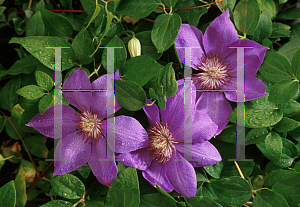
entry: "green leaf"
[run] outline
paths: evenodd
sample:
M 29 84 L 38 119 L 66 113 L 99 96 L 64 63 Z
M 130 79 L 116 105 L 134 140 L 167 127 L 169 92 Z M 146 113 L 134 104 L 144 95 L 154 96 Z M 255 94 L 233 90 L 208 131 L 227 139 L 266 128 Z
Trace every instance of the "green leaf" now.
M 53 92 L 49 95 L 47 95 L 47 94 L 40 99 L 38 105 L 38 109 L 41 114 L 43 114 L 49 107 L 54 105 L 54 92 Z M 67 105 L 68 105 L 68 103 L 64 97 L 63 96 L 61 103 Z
M 17 43 L 21 44 L 24 48 L 36 58 L 43 64 L 53 70 L 54 70 L 54 61 L 55 57 L 54 48 L 46 48 L 49 47 L 71 47 L 71 45 L 66 41 L 58 37 L 42 36 L 38 36 L 40 37 L 32 37 L 16 38 L 12 38 L 9 43 Z M 74 65 L 73 61 L 75 60 L 75 56 L 74 52 L 72 48 L 62 48 L 61 51 L 62 65 L 61 69 L 64 70 L 68 69 Z
M 272 126 L 276 124 L 282 119 L 283 115 L 282 111 L 278 109 L 277 105 L 269 102 L 267 101 L 268 97 L 269 96 L 266 96 L 259 98 L 245 103 L 245 126 L 249 128 L 260 128 L 265 127 Z M 228 121 L 235 123 L 236 123 L 236 117 L 239 116 L 244 116 L 244 112 L 243 114 L 237 114 L 237 112 L 236 108 L 235 108 L 228 118 Z
M 41 71 L 36 71 L 35 74 L 36 81 L 39 87 L 40 86 L 44 91 L 49 92 L 53 87 L 53 83 L 54 83 L 51 77 L 47 74 Z
M 13 180 L 3 185 L 0 189 L 0 206 L 7 207 L 15 207 L 16 201 L 16 191 L 14 183 L 14 181 Z
M 279 207 L 277 206 L 284 207 L 289 207 L 289 206 L 283 197 L 277 193 L 269 190 L 261 190 L 263 191 L 259 191 L 257 195 L 256 195 L 254 200 L 253 201 L 253 207 L 260 207 L 264 206 L 273 207 Z
M 280 159 L 279 161 L 273 160 L 272 159 L 272 157 L 273 155 L 269 153 L 264 142 L 257 144 L 257 146 L 264 155 L 269 159 L 273 161 L 274 164 L 282 168 L 289 167 L 292 163 L 294 159 L 298 154 L 299 153 L 294 143 L 286 139 L 282 138 L 282 145 L 283 145 L 281 158 Z
M 293 9 L 286 10 L 280 13 L 276 16 L 276 18 L 283 19 L 293 20 L 298 19 L 300 18 L 300 8 L 291 8 Z
M 16 206 L 21 207 L 25 207 L 27 200 L 26 187 L 25 174 L 19 172 L 16 177 L 15 181 L 16 195 Z
M 133 81 L 141 86 L 145 85 L 152 77 L 160 73 L 160 72 L 163 68 L 163 66 L 162 66 L 149 56 L 139 56 L 132 58 L 127 61 L 126 62 L 124 66 L 123 71 L 126 71 L 124 76 L 124 80 L 125 79 Z
M 125 46 L 122 40 L 118 37 L 114 37 L 114 38 L 109 41 L 109 42 L 106 46 L 107 48 L 112 47 L 122 47 L 120 48 L 114 48 L 114 68 L 120 69 L 124 64 L 127 58 L 127 54 Z M 107 54 L 107 49 L 104 49 L 102 56 L 102 64 L 104 68 L 107 68 L 107 58 L 109 58 Z
M 284 56 L 291 62 L 292 60 L 292 58 L 296 52 L 297 52 L 300 47 L 300 37 L 298 37 L 291 39 L 291 40 L 282 46 L 278 49 L 278 53 L 282 54 Z
M 120 172 L 108 190 L 107 194 L 106 199 L 107 206 L 112 206 L 125 207 L 129 206 L 134 207 L 138 207 L 140 202 L 139 184 L 138 181 L 137 173 L 135 168 L 126 168 L 126 169 Z
M 156 60 L 160 58 L 162 54 L 163 53 L 157 53 L 157 50 L 151 39 L 151 31 L 145 31 L 136 34 L 136 38 L 139 39 L 139 40 L 141 44 L 141 55 L 150 56 L 152 58 Z
M 80 175 L 86 179 L 88 178 L 91 171 L 91 169 L 88 164 L 84 164 L 84 165 L 77 169 L 77 173 L 78 171 Z
M 282 158 L 281 157 L 283 146 L 281 137 L 276 133 L 271 131 L 266 137 L 265 142 L 266 149 L 269 155 L 268 158 L 269 159 L 273 161 L 278 161 Z
M 193 207 L 202 207 L 206 206 L 213 207 L 221 207 L 223 206 L 219 204 L 211 199 L 207 197 L 199 196 L 194 196 L 196 197 L 192 197 L 186 198 L 190 206 L 191 205 Z
M 272 52 L 270 53 L 266 53 L 263 64 L 261 66 L 259 70 L 262 75 L 267 79 L 271 81 L 276 82 L 286 79 L 292 79 L 291 69 L 289 61 L 282 55 L 280 53 Z
M 168 97 L 172 97 L 177 91 L 178 86 L 176 80 L 174 69 L 172 66 L 172 62 L 170 63 L 168 63 L 160 72 L 159 78 L 157 83 L 163 87 L 163 94 L 164 94 Z
M 26 86 L 16 91 L 16 93 L 28 99 L 34 99 L 41 98 L 44 94 L 45 96 L 45 93 L 41 87 L 34 85 L 28 85 L 30 86 Z
M 223 161 L 223 166 L 221 174 L 221 178 L 226 178 L 234 176 L 240 176 L 240 175 L 236 168 L 235 164 L 231 161 L 226 161 L 224 158 Z M 250 161 L 237 161 L 238 164 L 245 177 L 249 177 L 251 174 L 253 170 L 255 163 L 256 162 Z
M 45 8 L 45 4 L 44 0 L 40 0 L 36 5 L 35 7 L 35 11 L 40 11 L 40 8 Z
M 43 21 L 42 18 L 40 11 L 36 11 L 34 15 L 30 18 L 30 20 L 27 25 L 26 30 L 26 36 L 43 36 L 45 33 L 45 26 Z
M 252 128 L 250 132 L 249 130 L 249 132 L 246 136 L 245 141 L 245 145 L 255 144 L 259 143 L 265 139 L 268 133 L 268 132 L 267 128 L 254 128 L 253 130 Z
M 271 18 L 272 20 L 276 15 L 277 11 L 276 6 L 273 0 L 257 0 L 258 3 L 261 11 L 266 10 L 268 10 L 266 11 L 270 14 L 269 15 Z
M 148 1 L 140 0 L 136 0 L 124 1 L 125 0 L 121 1 L 118 7 L 117 8 L 117 12 L 121 13 L 124 16 L 132 16 L 133 18 L 140 19 L 148 16 L 151 12 L 155 10 L 155 8 L 159 6 L 159 3 L 154 0 L 146 0 Z
M 283 116 L 288 117 L 292 117 L 300 113 L 300 103 L 294 100 L 290 100 L 290 101 L 283 104 L 278 104 L 278 108 L 283 112 Z
M 61 3 L 64 8 L 70 9 L 72 5 L 72 0 L 60 0 Z
M 2 15 L 2 14 L 6 8 L 5 6 L 0 6 L 0 15 Z
M 300 171 L 300 161 L 297 161 L 294 166 L 295 171 L 299 173 Z
M 0 107 L 6 110 L 11 111 L 13 107 L 17 102 L 18 98 L 18 94 L 16 92 L 20 87 L 21 81 L 21 77 L 19 76 L 15 76 L 17 77 L 14 77 L 6 83 L 0 92 Z
M 120 104 L 125 108 L 130 111 L 136 111 L 140 109 L 145 105 L 146 105 L 146 94 L 142 87 L 136 83 L 132 81 L 128 80 L 115 80 L 115 90 L 116 96 Z
M 300 126 L 300 122 L 294 120 L 289 118 L 283 117 L 283 118 L 280 122 L 273 126 L 274 129 L 279 132 L 288 132 Z
M 297 176 L 297 173 L 295 171 L 285 170 L 279 170 L 272 172 L 268 174 L 265 178 L 264 185 L 269 188 L 272 188 L 273 185 L 279 181 L 292 177 Z
M 223 167 L 223 162 L 219 162 L 213 165 L 204 167 L 205 171 L 210 175 L 215 178 L 220 179 L 221 172 Z
M 290 33 L 291 33 L 290 29 L 291 27 L 285 24 L 283 24 L 279 22 L 273 22 L 272 25 L 272 34 L 270 38 L 288 37 L 290 37 Z
M 234 20 L 235 24 L 239 31 L 240 31 L 244 34 L 252 35 L 256 29 L 258 25 L 260 17 L 260 9 L 256 1 L 254 0 L 242 0 L 240 1 L 239 1 L 235 8 L 233 18 L 234 16 Z
M 151 33 L 151 38 L 153 43 L 157 49 L 159 53 L 163 52 L 169 48 L 173 45 L 177 36 L 179 30 L 181 26 L 181 19 L 178 14 L 174 13 L 172 14 L 163 14 L 158 16 L 155 20 Z
M 15 127 L 18 132 L 22 138 L 23 137 L 27 134 L 26 133 L 25 131 L 21 129 L 21 127 L 18 123 L 18 119 L 14 117 L 13 117 L 9 120 L 12 122 L 6 121 L 5 126 L 6 131 L 8 135 L 12 138 L 17 140 L 21 138 L 19 136 L 16 132 L 14 128 Z M 14 127 L 10 124 L 12 123 L 14 126 Z
M 6 119 L 4 116 L 0 116 L 0 133 L 1 133 L 5 125 Z
M 40 9 L 40 10 L 43 21 L 45 26 L 46 32 L 49 36 L 54 36 L 63 38 L 68 39 L 72 36 L 73 30 L 72 24 L 70 23 L 68 19 L 62 16 L 49 11 L 43 8 Z
M 295 25 L 293 25 L 290 37 L 290 40 L 295 38 L 300 37 L 300 22 L 296 23 Z
M 7 70 L 3 72 L 3 75 L 1 73 L 0 77 L 3 76 L 7 75 L 8 74 L 13 75 L 17 75 L 21 73 L 28 74 L 32 73 L 35 69 L 40 63 L 36 58 L 31 55 L 28 55 L 22 59 L 18 60 Z
M 89 57 L 93 52 L 94 50 L 94 46 L 91 38 L 87 30 L 84 30 L 77 34 L 72 43 L 72 46 L 76 55 L 77 59 L 81 61 L 84 64 L 89 64 L 93 59 Z
M 56 176 L 51 179 L 51 185 L 56 193 L 60 196 L 70 199 L 75 199 L 79 198 L 83 195 L 85 191 L 85 187 L 81 181 L 75 176 L 70 174 L 66 174 L 62 175 Z
M 300 79 L 300 57 L 299 59 L 300 55 L 300 47 L 295 54 L 294 53 L 291 63 L 291 68 L 292 66 L 293 75 L 294 73 L 299 81 Z
M 41 206 L 42 207 L 55 207 L 59 206 L 64 207 L 72 207 L 73 205 L 73 204 L 67 201 L 59 200 L 55 200 L 51 201 Z
M 158 100 L 158 107 L 164 110 L 166 109 L 166 104 L 165 104 L 167 100 L 166 99 L 165 95 L 163 93 L 163 88 L 161 87 L 157 87 L 155 88 L 150 88 L 149 91 L 149 96 L 154 100 Z
M 267 10 L 263 10 L 260 16 L 259 24 L 258 25 L 255 31 L 254 30 L 253 39 L 254 41 L 261 42 L 264 40 L 262 39 L 269 38 L 271 36 L 272 32 L 272 21 Z
M 171 8 L 169 7 L 174 7 L 176 4 L 178 0 L 160 0 L 165 6 Z
M 24 143 L 25 143 L 30 153 L 36 156 L 43 158 L 47 158 L 48 153 L 49 153 L 48 149 L 45 144 L 43 140 L 42 141 L 43 137 L 33 136 L 30 137 L 32 138 L 26 138 L 24 139 Z
M 176 203 L 170 198 L 159 193 L 153 193 L 155 194 L 150 194 L 144 195 L 140 197 L 140 206 L 147 207 L 164 206 L 176 207 Z
M 175 201 L 175 199 L 169 194 L 163 190 L 160 186 L 156 184 L 156 187 L 157 191 L 163 195 L 168 196 L 166 197 L 170 198 Z
M 208 12 L 208 8 L 207 7 L 203 7 L 201 8 L 193 9 L 189 11 L 189 15 L 188 22 L 189 24 L 194 26 L 197 27 L 198 27 L 199 21 L 202 16 L 203 15 Z
M 295 173 L 294 175 L 278 181 L 273 185 L 272 190 L 277 193 L 281 195 L 288 203 L 291 206 L 296 206 L 300 201 L 300 196 L 299 198 L 300 190 L 300 173 Z
M 219 180 L 211 180 L 211 185 L 217 197 L 224 202 L 229 205 L 239 206 L 245 203 L 251 198 L 252 192 L 251 188 L 249 184 L 246 180 L 242 178 L 237 176 L 233 176 L 233 177 L 221 179 Z
M 290 101 L 297 93 L 299 89 L 299 82 L 295 80 L 283 80 L 279 82 L 278 82 L 274 85 L 272 87 L 269 93 L 269 98 L 267 99 L 271 102 L 275 103 L 280 104 Z

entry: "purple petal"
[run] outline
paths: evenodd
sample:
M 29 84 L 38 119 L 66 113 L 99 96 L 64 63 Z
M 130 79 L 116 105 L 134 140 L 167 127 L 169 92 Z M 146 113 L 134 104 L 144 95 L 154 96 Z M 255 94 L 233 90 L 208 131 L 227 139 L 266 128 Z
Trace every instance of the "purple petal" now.
M 230 45 L 229 47 L 251 47 L 253 48 L 245 48 L 244 50 L 244 54 L 245 60 L 244 58 L 245 75 L 255 75 L 263 61 L 266 51 L 270 48 L 261 45 L 255 42 L 256 41 L 246 40 L 238 40 Z M 228 62 L 233 69 L 232 73 L 234 77 L 236 77 L 237 57 L 237 49 L 233 48 L 231 48 L 232 52 L 226 57 L 226 61 L 228 61 Z
M 143 176 L 149 183 L 155 187 L 156 187 L 156 184 L 160 186 L 163 190 L 169 193 L 170 192 L 174 189 L 166 176 L 166 164 L 153 160 L 149 168 L 143 171 Z
M 206 112 L 199 111 L 195 110 L 193 110 L 192 116 L 187 119 L 186 120 L 184 126 L 186 127 L 186 131 L 192 131 L 192 139 L 185 139 L 184 132 L 184 128 L 182 127 L 176 129 L 176 130 L 172 131 L 172 135 L 174 139 L 174 141 L 179 142 L 191 143 L 200 142 L 204 142 L 210 139 L 215 135 L 218 128 L 217 124 L 215 124 Z
M 125 153 L 149 146 L 150 144 L 146 130 L 143 127 L 137 120 L 131 117 L 123 116 L 119 116 L 115 118 L 115 152 L 118 153 Z M 107 130 L 112 130 L 110 126 Z
M 188 160 L 192 165 L 194 167 L 200 167 L 209 166 L 221 161 L 222 159 L 217 149 L 208 141 L 207 142 L 190 144 L 184 143 L 182 143 L 174 144 L 178 153 L 179 153 L 184 157 L 188 157 L 194 159 L 198 159 L 196 160 Z
M 152 161 L 152 157 L 150 154 L 151 151 L 146 149 L 147 148 L 143 148 L 132 152 L 119 154 L 118 157 L 118 162 L 119 162 L 124 165 L 137 168 L 140 170 L 146 170 L 150 165 Z
M 187 161 L 183 160 L 184 159 L 179 153 L 175 153 L 177 154 L 171 158 L 166 164 L 166 175 L 174 189 L 179 193 L 185 197 L 191 197 L 195 196 L 197 187 L 197 183 L 195 171 L 192 165 Z
M 162 122 L 168 124 L 169 130 L 172 133 L 178 130 L 183 130 L 184 125 L 184 121 L 191 117 L 185 116 L 185 91 L 186 89 L 186 93 L 192 93 L 192 96 L 191 109 L 194 109 L 195 105 L 196 95 L 195 87 L 192 83 L 191 87 L 185 87 L 184 81 L 177 81 L 178 85 L 178 89 L 175 95 L 172 97 L 167 98 L 166 106 L 165 110 L 160 109 L 161 119 Z
M 210 53 L 217 54 L 221 54 L 224 59 L 228 54 L 232 52 L 232 49 L 227 48 L 230 44 L 239 40 L 237 32 L 233 24 L 230 19 L 230 16 L 228 8 L 225 12 L 218 17 L 214 19 L 214 20 L 208 27 L 205 32 L 203 39 L 203 43 L 206 54 Z
M 55 138 L 61 138 L 75 131 L 77 123 L 75 122 L 78 118 L 75 116 L 79 115 L 74 109 L 66 105 L 62 104 L 61 105 L 57 105 L 49 107 L 44 113 L 42 116 L 40 113 L 33 117 L 29 123 L 28 122 L 27 126 L 32 127 L 38 131 L 42 134 L 48 137 Z M 62 133 L 58 132 L 54 133 L 55 130 L 54 125 L 55 121 L 57 123 L 62 123 Z M 55 116 L 55 107 L 59 109 L 61 107 L 62 114 L 61 115 L 62 120 L 58 120 L 58 116 Z M 60 133 L 63 136 L 59 136 Z
M 107 155 L 106 140 L 104 139 L 100 139 L 100 140 L 97 144 L 92 146 L 92 151 L 90 159 L 88 163 L 93 173 L 96 177 L 100 183 L 109 187 L 116 177 L 118 172 L 114 157 L 115 156 L 109 157 Z
M 245 101 L 249 101 L 269 94 L 266 93 L 266 87 L 263 82 L 254 76 L 250 75 L 246 76 L 245 77 Z M 227 99 L 234 102 L 237 102 L 237 93 L 235 92 L 224 92 Z M 227 86 L 223 86 L 223 89 L 236 89 L 236 78 L 233 78 L 230 83 L 229 82 Z M 240 87 L 244 87 L 242 86 L 237 86 Z
M 227 119 L 230 114 L 231 114 L 232 110 L 232 108 L 230 104 L 221 92 L 203 92 L 198 100 L 196 104 L 196 109 L 200 111 L 209 115 L 213 122 L 217 124 L 219 126 L 218 127 L 217 131 L 215 135 L 216 135 L 220 134 L 223 129 L 224 129 L 228 122 Z M 230 93 L 235 93 L 236 95 L 235 91 Z
M 88 162 L 89 159 L 91 154 L 91 144 L 87 143 L 84 142 L 83 137 L 82 135 L 77 134 L 77 132 L 68 135 L 64 137 L 60 140 L 59 141 L 56 147 L 54 156 L 55 160 L 54 165 L 55 169 L 54 170 L 53 176 L 65 174 L 75 170 L 83 165 Z
M 63 90 L 75 90 L 77 89 L 88 90 L 92 89 L 92 87 L 89 79 L 87 75 L 84 70 L 80 69 L 76 69 L 65 81 L 63 85 Z M 90 109 L 92 105 L 91 106 L 92 96 L 92 91 L 84 92 L 65 91 L 63 92 L 64 96 L 69 103 L 73 105 L 77 108 L 85 111 Z
M 109 77 L 109 79 L 121 79 L 119 76 L 119 71 L 117 70 L 114 74 L 104 75 L 95 80 L 92 84 L 92 88 L 99 91 L 95 92 L 93 92 L 92 97 L 92 104 L 94 112 L 98 113 L 98 115 L 102 118 L 104 118 L 111 114 L 107 114 L 107 92 L 104 90 L 107 90 L 107 77 Z M 115 112 L 119 110 L 122 107 L 116 98 L 115 99 Z M 109 88 L 112 88 L 112 86 L 110 87 L 109 85 Z M 108 83 L 111 84 L 111 82 Z M 101 93 L 100 91 L 101 89 Z
M 194 69 L 198 69 L 194 66 L 200 64 L 200 60 L 199 60 L 202 56 L 204 52 L 203 53 L 202 39 L 203 35 L 201 31 L 195 27 L 187 24 L 182 24 L 180 29 L 179 30 L 177 37 L 175 41 L 175 46 L 177 47 L 177 51 L 180 61 L 190 67 L 193 67 Z M 185 57 L 185 48 L 179 48 L 181 47 L 192 47 L 191 50 L 191 56 L 192 63 L 188 61 L 191 59 L 189 57 Z
M 143 107 L 143 109 L 146 114 L 148 118 L 149 125 L 151 126 L 155 126 L 156 124 L 156 122 L 160 122 L 159 111 L 159 109 L 157 105 L 155 104 L 150 105 L 152 106 L 147 106 L 147 105 Z M 153 102 L 147 99 L 147 104 L 151 104 Z

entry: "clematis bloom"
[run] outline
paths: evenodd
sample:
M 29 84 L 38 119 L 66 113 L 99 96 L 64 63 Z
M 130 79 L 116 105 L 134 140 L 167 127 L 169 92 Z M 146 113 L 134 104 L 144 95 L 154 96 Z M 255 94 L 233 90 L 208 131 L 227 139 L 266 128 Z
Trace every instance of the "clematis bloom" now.
M 89 90 L 84 92 L 78 92 L 68 91 L 64 92 L 64 96 L 69 103 L 79 109 L 79 113 L 69 106 L 61 104 L 62 111 L 61 120 L 57 120 L 54 111 L 55 106 L 49 107 L 43 115 L 37 114 L 27 125 L 35 129 L 47 137 L 56 138 L 61 138 L 54 134 L 54 123 L 59 121 L 62 125 L 62 139 L 58 143 L 56 149 L 62 150 L 56 150 L 54 156 L 55 160 L 54 165 L 55 168 L 53 176 L 65 174 L 75 170 L 88 162 L 92 171 L 101 184 L 108 186 L 113 182 L 117 174 L 117 169 L 114 157 L 108 158 L 110 160 L 99 161 L 99 159 L 107 159 L 106 154 L 106 133 L 107 123 L 105 118 L 109 115 L 106 110 L 106 92 L 92 92 L 92 89 L 105 89 L 107 78 L 113 78 L 114 74 L 101 76 L 91 84 L 89 79 L 84 70 L 77 69 L 66 79 L 63 85 L 63 89 L 75 90 L 80 89 Z M 115 110 L 119 110 L 122 106 L 116 101 Z M 118 71 L 115 74 L 115 78 L 119 80 Z
M 174 189 L 185 197 L 190 197 L 195 196 L 197 187 L 196 175 L 193 167 L 200 167 L 212 165 L 222 160 L 221 156 L 215 147 L 208 141 L 215 133 L 217 129 L 217 125 L 212 121 L 208 115 L 203 112 L 195 110 L 195 101 L 196 95 L 194 89 L 192 95 L 192 116 L 185 116 L 184 99 L 184 83 L 181 79 L 178 83 L 178 91 L 173 97 L 167 98 L 166 106 L 165 110 L 160 109 L 154 104 L 151 106 L 144 106 L 144 110 L 148 118 L 149 126 L 147 130 L 135 119 L 131 117 L 123 116 L 116 117 L 115 136 L 116 140 L 116 145 L 115 152 L 121 154 L 117 154 L 118 160 L 122 164 L 142 170 L 142 174 L 146 180 L 155 187 L 157 183 L 165 192 L 170 192 Z M 186 142 L 184 134 L 185 130 L 192 131 L 192 142 Z M 189 156 L 192 160 L 184 159 Z
M 262 81 L 255 77 L 255 75 L 263 61 L 266 52 L 268 48 L 250 40 L 240 40 L 233 24 L 230 20 L 228 9 L 213 21 L 207 28 L 204 34 L 196 28 L 187 24 L 182 24 L 175 42 L 175 45 L 181 62 L 201 72 L 193 75 L 193 82 L 198 90 L 213 90 L 209 92 L 202 92 L 197 102 L 196 107 L 198 110 L 205 111 L 209 114 L 213 121 L 218 124 L 218 129 L 216 135 L 220 133 L 228 123 L 227 118 L 231 114 L 232 110 L 231 106 L 227 100 L 237 102 L 237 94 L 235 91 L 237 88 L 237 49 L 232 47 L 253 47 L 244 49 L 244 56 L 245 80 L 244 84 L 245 90 L 245 101 L 252 100 L 266 95 L 266 88 Z M 191 54 L 192 64 L 185 60 L 185 49 L 182 47 L 191 47 Z M 224 94 L 220 92 L 216 92 L 216 90 L 223 90 Z

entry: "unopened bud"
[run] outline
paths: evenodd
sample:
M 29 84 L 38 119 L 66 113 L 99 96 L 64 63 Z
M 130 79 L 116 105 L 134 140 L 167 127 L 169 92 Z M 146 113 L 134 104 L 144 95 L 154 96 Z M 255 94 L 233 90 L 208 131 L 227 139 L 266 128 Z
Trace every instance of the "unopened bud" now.
M 141 54 L 141 46 L 140 42 L 137 38 L 133 37 L 128 43 L 128 48 L 130 55 L 132 58 L 138 56 L 142 55 Z

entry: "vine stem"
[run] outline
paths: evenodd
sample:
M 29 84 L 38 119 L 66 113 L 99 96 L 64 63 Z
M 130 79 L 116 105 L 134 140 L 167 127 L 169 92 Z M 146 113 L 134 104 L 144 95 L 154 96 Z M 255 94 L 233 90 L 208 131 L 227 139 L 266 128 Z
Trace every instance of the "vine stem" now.
M 36 179 L 29 187 L 26 191 L 26 194 L 41 178 L 42 180 L 42 177 L 54 162 L 53 160 L 44 170 Z
M 29 10 L 31 10 L 32 0 L 29 0 L 28 9 Z
M 221 3 L 222 6 L 224 7 L 223 3 L 222 5 L 222 0 L 221 0 L 207 4 L 199 6 L 192 7 L 188 8 L 177 9 L 173 8 L 173 11 L 187 10 L 199 8 L 204 7 L 206 7 L 214 4 Z M 167 9 L 171 10 L 171 8 L 165 8 L 159 7 L 155 9 Z
M 234 163 L 240 175 L 244 180 L 245 178 L 237 162 L 235 160 Z M 254 200 L 255 197 L 252 193 L 252 197 Z M 250 181 L 251 187 L 252 185 Z
M 244 180 L 245 178 L 237 162 L 235 160 L 234 163 L 240 175 Z
M 2 110 L 0 110 L 0 111 L 4 116 L 6 119 L 11 125 L 19 137 L 24 146 L 31 161 L 31 162 L 33 165 L 38 175 L 39 175 L 39 171 L 38 173 L 37 167 L 34 161 L 33 160 L 31 155 L 23 139 L 16 128 L 15 127 L 13 123 L 12 123 L 10 119 L 12 118 L 6 116 Z

